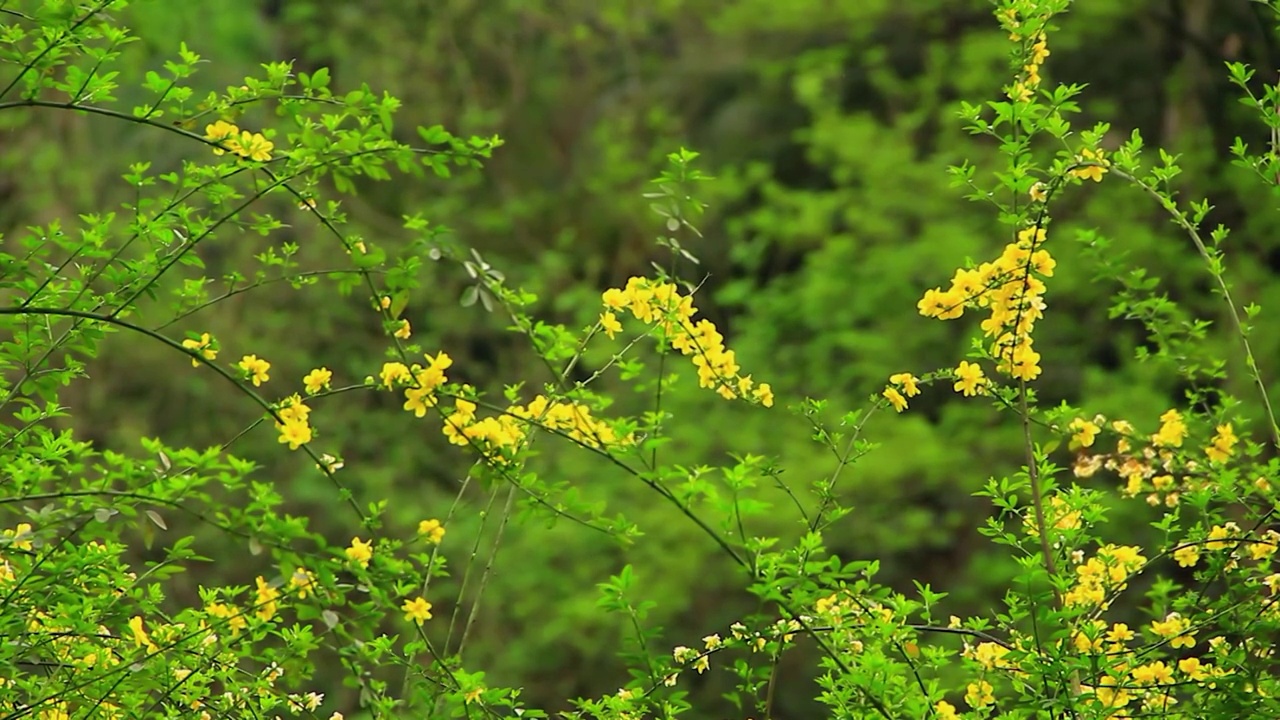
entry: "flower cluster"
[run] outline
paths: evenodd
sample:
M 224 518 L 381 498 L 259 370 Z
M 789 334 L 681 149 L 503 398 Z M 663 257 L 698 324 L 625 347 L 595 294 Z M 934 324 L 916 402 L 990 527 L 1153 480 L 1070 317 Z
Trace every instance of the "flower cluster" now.
M 898 413 L 908 408 L 908 398 L 914 397 L 920 394 L 920 383 L 925 382 L 910 373 L 897 373 L 889 377 L 889 383 L 881 394 Z M 949 371 L 949 375 L 955 379 L 953 386 L 954 390 L 966 396 L 973 396 L 986 393 L 989 388 L 989 382 L 979 364 L 961 361 L 958 367 Z
M 275 145 L 262 134 L 243 130 L 230 122 L 219 120 L 205 127 L 205 139 L 220 145 L 213 150 L 216 155 L 221 155 L 226 151 L 254 161 L 265 162 L 270 160 Z
M 1102 468 L 1117 473 L 1125 482 L 1121 489 L 1122 494 L 1133 498 L 1145 492 L 1147 502 L 1152 505 L 1177 506 L 1185 490 L 1205 487 L 1204 465 L 1179 452 L 1190 432 L 1183 415 L 1177 409 L 1170 409 L 1160 416 L 1161 424 L 1157 432 L 1143 438 L 1136 432 L 1132 424 L 1123 420 L 1108 421 L 1100 414 L 1090 420 L 1075 418 L 1067 428 L 1072 432 L 1072 447 L 1080 450 L 1073 467 L 1074 474 L 1080 478 L 1090 477 Z M 1231 424 L 1220 424 L 1204 452 L 1211 463 L 1224 463 L 1235 455 L 1238 439 Z M 1119 435 L 1114 451 L 1090 453 L 1084 450 L 1094 448 L 1099 435 L 1106 428 Z M 1261 492 L 1268 490 L 1270 485 L 1263 479 L 1256 487 Z M 1194 550 L 1185 550 L 1182 557 L 1190 559 Z M 1135 449 L 1134 440 L 1143 440 L 1140 449 Z
M 208 602 L 204 607 L 204 613 L 214 626 L 226 627 L 234 638 L 249 627 L 250 617 L 266 622 L 276 617 L 284 594 L 280 588 L 262 576 L 256 577 L 251 604 L 247 610 L 243 610 L 232 602 Z M 293 571 L 286 584 L 287 590 L 300 599 L 305 598 L 315 590 L 315 576 L 303 567 Z M 131 623 L 136 639 L 145 637 L 140 618 L 136 618 L 136 627 Z
M 524 427 L 518 419 L 509 414 L 493 416 L 477 417 L 477 404 L 462 398 L 455 398 L 453 410 L 445 415 L 442 431 L 450 443 L 461 446 L 476 445 L 486 457 L 497 462 L 507 462 L 523 443 L 526 435 Z
M 1280 532 L 1270 529 L 1256 537 L 1243 531 L 1235 521 L 1228 521 L 1223 524 L 1215 525 L 1211 528 L 1203 545 L 1205 549 L 1212 551 L 1230 550 L 1227 556 L 1226 566 L 1228 570 L 1235 568 L 1243 555 L 1247 554 L 1252 561 L 1268 564 L 1280 545 Z M 1201 557 L 1200 543 L 1189 543 L 1183 545 L 1174 551 L 1173 558 L 1183 567 L 1194 567 Z
M 997 16 L 1004 28 L 1009 31 L 1011 40 L 1016 42 L 1026 40 L 1030 45 L 1024 52 L 1024 63 L 1019 78 L 1007 92 L 1009 99 L 1021 102 L 1029 102 L 1041 82 L 1040 69 L 1051 53 L 1047 48 L 1047 37 L 1043 31 L 1037 30 L 1028 34 L 1023 31 L 1024 22 L 1019 17 L 1016 9 L 1011 7 L 998 12 Z
M 909 373 L 898 373 L 889 377 L 889 385 L 882 393 L 897 412 L 901 412 L 907 408 L 908 403 L 906 398 L 917 396 L 920 392 L 918 385 L 919 379 Z
M 258 576 L 255 581 L 256 586 L 254 607 L 256 616 L 262 620 L 270 620 L 277 612 L 280 595 L 279 591 L 262 577 Z
M 1106 421 L 1100 415 L 1092 420 L 1087 420 L 1083 418 L 1074 418 L 1067 428 L 1072 434 L 1071 447 L 1076 448 L 1085 448 L 1093 446 L 1097 436 L 1101 431 L 1100 425 Z
M 1087 703 L 1107 709 L 1107 717 L 1132 717 L 1125 709 L 1136 703 L 1143 707 L 1142 714 L 1155 713 L 1162 715 L 1179 701 L 1173 694 L 1176 689 L 1227 675 L 1226 671 L 1196 657 L 1185 657 L 1172 664 L 1157 660 L 1134 666 L 1129 661 L 1133 653 L 1124 653 L 1121 646 L 1109 652 L 1107 665 L 1097 683 L 1083 688 Z M 1130 638 L 1132 634 L 1124 624 L 1116 624 L 1107 636 L 1109 640 L 1119 629 Z
M 1141 548 L 1133 546 L 1117 546 L 1109 544 L 1098 549 L 1094 557 L 1076 566 L 1076 583 L 1064 596 L 1063 601 L 1068 606 L 1081 606 L 1105 608 L 1109 605 L 1109 595 L 1125 590 L 1129 578 L 1144 566 L 1146 559 L 1141 553 Z
M 1238 440 L 1231 424 L 1222 424 L 1217 426 L 1215 435 L 1211 442 L 1210 446 L 1204 450 L 1210 461 L 1217 463 L 1224 463 L 1232 456 L 1234 447 Z
M 685 356 L 692 356 L 692 361 L 698 371 L 700 387 L 713 389 L 725 399 L 749 397 L 766 407 L 773 406 L 773 391 L 768 383 L 754 383 L 750 375 L 740 375 L 734 351 L 725 348 L 723 337 L 708 319 L 692 320 L 697 311 L 690 296 L 681 294 L 675 284 L 658 282 L 642 277 L 631 277 L 623 289 L 610 288 L 601 295 L 605 310 L 600 316 L 599 325 L 610 339 L 623 329 L 616 313 L 628 311 L 637 319 L 656 328 L 662 338 Z
M 1073 531 L 1082 527 L 1082 515 L 1080 511 L 1072 508 L 1069 503 L 1060 496 L 1055 495 L 1048 498 L 1044 508 L 1045 522 L 1051 529 L 1059 531 Z M 1024 519 L 1024 529 L 1030 537 L 1039 537 L 1039 531 L 1034 514 L 1028 512 Z
M 1111 163 L 1104 158 L 1104 152 L 1100 149 L 1084 148 L 1077 157 L 1076 161 L 1079 166 L 1072 169 L 1069 174 L 1073 177 L 1082 180 L 1088 179 L 1099 183 Z
M 803 626 L 797 619 L 780 619 L 762 631 L 749 631 L 746 625 L 738 621 L 731 625 L 729 637 L 724 637 L 715 633 L 702 637 L 703 650 L 682 646 L 674 647 L 672 653 L 673 661 L 684 668 L 691 668 L 700 674 L 705 673 L 710 667 L 710 657 L 717 652 L 744 645 L 750 648 L 752 652 L 760 652 L 766 649 L 771 641 L 783 644 L 791 643 Z M 663 684 L 669 687 L 677 685 L 682 668 L 677 668 L 663 676 Z M 805 617 L 806 621 L 814 618 Z
M 1019 231 L 1016 242 L 1007 245 L 1000 257 L 975 268 L 956 270 L 950 289 L 933 288 L 927 291 L 916 307 L 923 316 L 947 320 L 961 317 L 966 307 L 987 308 L 991 315 L 980 324 L 985 336 L 996 338 L 989 351 L 997 360 L 997 370 L 1019 380 L 1034 380 L 1040 373 L 1040 355 L 1032 348 L 1032 332 L 1036 321 L 1043 317 L 1045 284 L 1040 277 L 1052 277 L 1056 262 L 1042 246 L 1047 236 L 1043 228 L 1032 226 Z
M 513 405 L 496 415 L 480 416 L 477 402 L 460 396 L 454 398 L 452 409 L 439 408 L 437 392 L 449 382 L 445 372 L 453 363 L 447 353 L 441 352 L 434 357 L 426 355 L 427 365 L 415 364 L 411 367 L 399 362 L 386 362 L 379 374 L 379 383 L 386 389 L 405 385 L 404 409 L 422 418 L 430 408 L 438 408 L 443 418 L 442 432 L 451 444 L 475 447 L 490 461 L 500 464 L 510 463 L 527 439 L 529 425 L 539 426 L 567 437 L 587 447 L 598 448 L 633 442 L 631 437 L 619 437 L 609 424 L 593 417 L 591 409 L 582 403 L 555 401 L 539 394 L 526 405 Z M 474 391 L 464 384 L 458 389 L 462 395 L 469 395 Z
M 271 364 L 264 359 L 259 358 L 255 355 L 245 355 L 238 364 L 238 366 L 255 387 L 259 387 L 263 383 L 269 381 L 269 372 Z
M 1180 413 L 1175 409 L 1171 409 L 1160 417 L 1162 424 L 1158 432 L 1151 437 L 1151 444 L 1156 447 L 1167 448 L 1180 447 L 1188 432 L 1187 427 Z
M 390 389 L 398 385 L 409 386 L 404 390 L 405 400 L 403 409 L 412 412 L 418 417 L 423 417 L 437 402 L 436 391 L 448 382 L 445 372 L 452 364 L 452 359 L 443 351 L 436 356 L 424 355 L 428 365 L 414 363 L 411 367 L 399 362 L 388 362 L 384 364 L 379 376 L 383 387 Z
M 298 394 L 294 394 L 285 399 L 277 410 L 280 420 L 275 424 L 279 433 L 278 442 L 282 444 L 287 444 L 292 451 L 303 445 L 310 442 L 313 437 L 313 430 L 309 424 L 310 409 Z
M 418 534 L 426 538 L 432 544 L 437 545 L 441 543 L 446 531 L 442 523 L 436 519 L 427 519 L 420 522 L 418 526 Z
M 553 401 L 539 394 L 525 406 L 515 405 L 507 411 L 514 416 L 532 422 L 566 436 L 582 445 L 593 448 L 632 443 L 633 437 L 618 437 L 611 426 L 593 417 L 590 408 L 580 403 Z

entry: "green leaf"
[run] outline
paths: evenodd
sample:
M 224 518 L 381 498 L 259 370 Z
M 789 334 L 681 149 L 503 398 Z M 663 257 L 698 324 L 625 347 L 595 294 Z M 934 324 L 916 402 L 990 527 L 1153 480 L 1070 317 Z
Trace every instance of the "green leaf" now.
M 407 305 L 410 294 L 408 290 L 402 290 L 395 293 L 391 296 L 391 301 L 388 310 L 393 319 L 399 319 Z

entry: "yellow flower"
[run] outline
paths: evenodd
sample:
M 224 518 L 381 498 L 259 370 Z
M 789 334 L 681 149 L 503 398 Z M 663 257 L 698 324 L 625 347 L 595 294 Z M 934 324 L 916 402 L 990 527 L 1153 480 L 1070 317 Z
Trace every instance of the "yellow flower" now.
M 906 398 L 896 389 L 892 387 L 886 387 L 882 394 L 887 399 L 897 412 L 901 412 L 906 409 L 908 404 Z
M 206 126 L 205 138 L 216 143 L 221 143 L 226 149 L 230 149 L 234 152 L 238 152 L 238 145 L 236 139 L 240 132 L 239 128 L 233 124 L 222 120 L 219 120 Z M 215 147 L 213 151 L 215 155 L 222 155 L 226 151 L 221 147 Z
M 300 446 L 309 443 L 312 439 L 314 433 L 305 420 L 287 420 L 282 424 L 278 424 L 279 436 L 277 441 L 281 444 L 288 444 L 290 450 L 297 450 Z
M 1130 641 L 1135 637 L 1135 633 L 1124 623 L 1115 623 L 1108 632 L 1106 638 L 1108 642 L 1115 643 L 1124 643 Z
M 1207 548 L 1211 550 L 1220 550 L 1227 547 L 1228 543 L 1220 541 L 1240 534 L 1240 527 L 1234 522 L 1230 521 L 1223 525 L 1215 525 L 1210 531 L 1208 538 L 1211 541 L 1206 544 Z
M 1170 684 L 1173 679 L 1173 673 L 1171 668 L 1161 661 L 1157 661 L 1133 669 L 1131 675 L 1135 683 L 1141 685 L 1151 685 Z
M 274 148 L 273 143 L 265 138 L 262 134 L 245 131 L 241 131 L 238 138 L 234 142 L 234 147 L 228 142 L 228 147 L 238 154 L 251 160 L 261 162 L 265 162 L 271 160 L 271 153 Z
M 244 372 L 248 374 L 254 386 L 256 387 L 269 380 L 269 376 L 270 362 L 259 358 L 255 355 L 245 355 L 238 365 Z
M 388 362 L 384 364 L 380 374 L 380 378 L 384 387 L 390 389 L 396 382 L 402 382 L 411 378 L 410 372 L 408 367 L 402 363 L 398 362 Z
M 902 387 L 906 397 L 912 397 L 918 395 L 920 392 L 918 385 L 918 379 L 910 373 L 899 373 L 890 376 L 889 381 L 891 384 Z
M 1181 548 L 1174 552 L 1174 558 L 1181 567 L 1192 567 L 1198 562 L 1199 554 L 1198 546 L 1193 545 L 1189 545 Z
M 772 407 L 774 403 L 774 395 L 769 383 L 761 383 L 754 388 L 753 395 L 764 407 Z
M 944 292 L 939 287 L 927 291 L 917 305 L 920 314 L 929 317 L 933 317 L 944 320 L 958 318 L 963 315 L 965 297 L 955 292 L 948 291 Z
M 1067 428 L 1073 432 L 1072 443 L 1073 446 L 1082 447 L 1091 447 L 1094 443 L 1096 437 L 1100 431 L 1100 427 L 1093 422 L 1080 418 L 1075 418 Z
M 1175 409 L 1171 409 L 1162 415 L 1160 419 L 1162 423 L 1160 430 L 1151 438 L 1152 443 L 1158 447 L 1180 447 L 1188 431 L 1180 413 Z
M 1156 635 L 1170 640 L 1170 646 L 1174 648 L 1185 647 L 1189 648 L 1195 646 L 1194 633 L 1190 629 L 1192 623 L 1175 612 L 1167 615 L 1165 621 L 1152 621 L 1151 628 Z
M 981 708 L 993 704 L 994 702 L 993 686 L 988 682 L 984 680 L 974 683 L 968 683 L 966 690 L 965 701 L 973 708 Z
M 432 604 L 420 596 L 411 600 L 406 600 L 402 607 L 405 613 L 406 620 L 412 621 L 419 625 L 432 618 L 431 608 Z
M 133 634 L 133 638 L 136 646 L 145 647 L 151 652 L 158 652 L 158 647 L 152 642 L 144 627 L 144 621 L 142 617 L 138 616 L 134 616 L 129 621 L 128 625 Z
M 479 699 L 485 688 L 479 687 L 467 692 L 464 696 L 464 702 L 469 704 Z
M 630 305 L 630 299 L 627 293 L 620 289 L 615 288 L 611 288 L 602 293 L 602 301 L 604 305 L 612 310 L 622 310 Z
M 959 715 L 956 708 L 952 705 L 944 700 L 940 700 L 935 704 L 934 709 L 936 716 L 939 720 L 959 720 Z
M 1047 36 L 1043 33 L 1038 33 L 1032 47 L 1032 55 L 1031 59 L 1032 63 L 1039 65 L 1044 63 L 1047 58 L 1051 53 L 1047 48 Z
M 33 545 L 31 539 L 33 529 L 31 523 L 20 523 L 13 529 L 8 529 L 3 532 L 3 536 L 10 539 L 10 547 L 19 550 L 24 550 L 29 551 L 33 549 Z
M 243 614 L 236 607 L 218 603 L 214 603 L 206 607 L 206 612 L 211 616 L 227 620 L 233 635 L 238 635 L 241 630 L 248 626 Z
M 954 385 L 954 390 L 962 393 L 966 396 L 973 396 L 981 393 L 985 383 L 985 376 L 980 366 L 975 363 L 971 363 L 967 361 L 961 361 L 959 365 L 954 371 L 957 380 Z
M 38 720 L 71 720 L 71 716 L 67 709 L 67 704 L 61 701 L 51 705 L 48 709 L 41 710 L 37 716 Z
M 1014 348 L 1012 355 L 1012 361 L 1008 370 L 1010 375 L 1018 379 L 1028 381 L 1033 380 L 1040 375 L 1041 371 L 1039 364 L 1040 354 L 1030 348 L 1029 337 L 1027 342 L 1019 345 Z
M 303 379 L 305 389 L 308 394 L 316 394 L 329 387 L 332 377 L 332 372 L 324 367 L 312 369 Z
M 297 421 L 305 423 L 308 420 L 311 409 L 304 403 L 299 395 L 293 394 L 282 401 L 277 412 L 283 422 Z
M 350 546 L 344 551 L 347 558 L 358 563 L 363 568 L 367 568 L 373 554 L 372 543 L 363 541 L 358 537 L 354 537 Z
M 622 331 L 622 325 L 613 312 L 608 311 L 601 314 L 599 322 L 603 331 L 610 339 L 614 338 L 616 334 Z
M 270 585 L 263 577 L 259 576 L 256 579 L 256 613 L 259 618 L 263 620 L 269 620 L 275 615 L 277 607 L 277 600 L 279 596 L 278 590 Z
M 1261 560 L 1269 558 L 1277 551 L 1277 545 L 1272 542 L 1256 542 L 1250 544 L 1249 549 L 1250 556 L 1254 560 Z M 1275 531 L 1268 531 L 1268 539 L 1274 541 L 1278 539 Z
M 418 533 L 426 537 L 432 544 L 439 544 L 442 540 L 445 534 L 445 529 L 438 519 L 428 519 L 420 522 L 418 528 Z
M 297 568 L 291 576 L 289 584 L 290 588 L 296 590 L 299 599 L 304 599 L 313 592 L 315 581 L 315 577 L 311 572 L 304 568 Z
M 209 333 L 204 332 L 199 339 L 190 338 L 183 340 L 182 345 L 184 348 L 197 353 L 204 358 L 211 361 L 216 358 L 218 351 Z M 197 359 L 192 358 L 192 367 L 198 367 L 200 363 Z
M 1101 650 L 1101 638 L 1091 639 L 1084 631 L 1077 631 L 1073 637 L 1073 644 L 1077 651 L 1083 654 L 1092 651 Z
M 1030 258 L 1030 262 L 1032 270 L 1041 275 L 1047 277 L 1052 277 L 1056 267 L 1056 261 L 1047 250 L 1040 249 L 1033 252 Z
M 952 285 L 948 292 L 954 297 L 960 298 L 967 303 L 977 300 L 986 292 L 985 280 L 981 271 L 976 269 L 962 269 L 957 270 L 952 280 Z
M 1224 462 L 1232 455 L 1234 446 L 1238 440 L 1234 433 L 1231 423 L 1217 426 L 1217 432 L 1211 443 L 1210 447 L 1206 448 L 1206 454 L 1212 462 Z
M 1075 168 L 1069 172 L 1074 177 L 1082 179 L 1091 179 L 1096 182 L 1100 182 L 1110 163 L 1104 159 L 1102 150 L 1083 149 L 1078 159 L 1078 162 L 1091 164 Z
M 411 326 L 408 319 L 401 319 L 400 327 L 394 332 L 394 337 L 401 339 L 409 339 L 411 336 Z
M 973 652 L 973 658 L 986 669 L 994 669 L 1002 665 L 1004 656 L 1010 651 L 1006 648 L 993 642 L 984 642 L 978 644 Z
M 1178 660 L 1178 670 L 1187 675 L 1193 680 L 1200 680 L 1204 678 L 1208 675 L 1208 670 L 1213 669 L 1201 663 L 1200 659 L 1195 657 L 1189 657 Z
M 436 405 L 436 399 L 433 389 L 421 388 L 407 388 L 405 391 L 406 402 L 402 405 L 404 410 L 414 412 L 415 416 L 420 418 L 425 416 L 428 410 Z

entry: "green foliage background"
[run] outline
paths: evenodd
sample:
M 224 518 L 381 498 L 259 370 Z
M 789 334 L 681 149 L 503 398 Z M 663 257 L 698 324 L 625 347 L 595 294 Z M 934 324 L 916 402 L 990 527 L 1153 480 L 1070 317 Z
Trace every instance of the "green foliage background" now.
M 640 194 L 674 147 L 696 147 L 706 172 L 704 237 L 690 246 L 708 279 L 699 300 L 755 377 L 772 383 L 783 406 L 809 395 L 827 398 L 832 417 L 858 406 L 894 372 L 926 369 L 964 356 L 963 329 L 919 317 L 914 303 L 968 257 L 984 258 L 1006 241 L 991 212 L 953 187 L 946 166 L 993 157 L 996 148 L 965 134 L 955 116 L 958 100 L 999 96 L 1008 52 L 983 0 L 734 0 L 402 0 L 361 4 L 329 0 L 223 0 L 210 3 L 139 2 L 126 11 L 142 43 L 125 56 L 137 74 L 157 68 L 182 39 L 213 62 L 203 80 L 232 85 L 265 60 L 294 58 L 296 72 L 329 66 L 337 92 L 367 84 L 403 100 L 402 127 L 440 123 L 459 135 L 501 135 L 506 143 L 484 170 L 445 182 L 375 183 L 343 204 L 358 231 L 392 247 L 402 238 L 401 216 L 417 213 L 450 229 L 518 284 L 540 294 L 536 315 L 577 325 L 591 321 L 601 292 L 664 258 L 651 242 L 661 223 Z M 496 683 L 524 684 L 529 702 L 552 706 L 569 696 L 607 692 L 623 683 L 615 632 L 596 607 L 596 584 L 631 562 L 672 638 L 697 639 L 755 609 L 716 548 L 649 495 L 584 454 L 548 442 L 539 461 L 544 475 L 627 512 L 648 537 L 625 549 L 570 524 L 507 526 L 467 654 Z M 1183 191 L 1216 205 L 1209 221 L 1230 224 L 1239 300 L 1280 308 L 1280 234 L 1274 212 L 1275 198 L 1226 161 L 1230 138 L 1268 139 L 1238 105 L 1221 66 L 1229 58 L 1272 69 L 1280 62 L 1268 26 L 1248 0 L 1080 0 L 1061 21 L 1048 71 L 1057 80 L 1086 83 L 1089 109 L 1112 124 L 1112 147 L 1137 128 L 1149 142 L 1183 154 Z M 979 403 L 942 403 L 925 393 L 903 417 L 878 418 L 869 431 L 882 448 L 851 468 L 842 487 L 856 511 L 826 533 L 844 559 L 883 558 L 882 580 L 905 587 L 915 578 L 950 592 L 952 613 L 981 611 L 1012 568 L 974 530 L 986 510 L 971 492 L 1021 463 L 1018 432 Z M 1219 311 L 1195 253 L 1134 190 L 1113 189 L 1056 208 L 1058 272 L 1036 343 L 1047 350 L 1040 398 L 1151 421 L 1183 395 L 1169 368 L 1132 359 L 1147 338 L 1104 310 L 1115 287 L 1094 281 L 1100 266 L 1125 256 L 1142 262 L 1170 296 L 1212 321 Z M 0 114 L 0 229 L 4 232 L 112 204 L 131 191 L 119 176 L 132 159 L 177 162 L 164 138 L 66 113 Z M 65 399 L 83 436 L 106 448 L 134 447 L 144 435 L 199 447 L 225 442 L 257 416 L 168 351 L 116 335 Z M 273 362 L 272 377 L 294 383 L 313 365 L 354 380 L 375 371 L 364 349 L 382 330 L 361 302 L 281 285 L 219 303 L 175 328 L 214 332 L 228 355 L 255 353 Z M 406 435 L 401 410 L 384 396 L 352 395 L 322 412 L 321 441 L 340 441 L 347 480 L 362 503 L 388 499 L 399 523 L 446 515 L 469 459 L 425 428 Z M 484 389 L 547 379 L 534 358 L 496 315 L 458 303 L 469 279 L 441 266 L 405 310 L 423 347 L 448 350 L 462 378 Z M 663 402 L 677 417 L 699 418 L 668 451 L 690 465 L 721 462 L 730 451 L 769 455 L 805 483 L 833 469 L 800 421 L 739 403 L 718 403 L 688 383 Z M 282 452 L 266 427 L 235 442 L 239 454 L 273 459 L 262 470 L 333 540 L 351 536 L 354 527 L 301 455 Z M 240 267 L 271 244 L 298 242 L 305 269 L 324 270 L 341 250 L 299 223 L 283 232 L 202 248 L 209 269 Z M 486 496 L 476 493 L 455 515 L 444 550 L 456 568 L 466 564 Z M 209 536 L 211 562 L 188 583 L 244 582 L 233 559 L 245 549 Z M 799 668 L 785 666 L 778 716 L 803 718 L 812 694 Z M 1275 323 L 1261 322 L 1252 342 L 1259 357 L 1276 357 L 1280 340 Z M 707 709 L 721 690 L 713 673 L 696 689 Z M 1236 346 L 1218 339 L 1205 354 L 1235 359 Z M 783 525 L 759 530 L 791 537 L 802 528 Z M 1140 518 L 1116 514 L 1111 522 L 1141 528 Z M 620 396 L 641 411 L 652 399 Z

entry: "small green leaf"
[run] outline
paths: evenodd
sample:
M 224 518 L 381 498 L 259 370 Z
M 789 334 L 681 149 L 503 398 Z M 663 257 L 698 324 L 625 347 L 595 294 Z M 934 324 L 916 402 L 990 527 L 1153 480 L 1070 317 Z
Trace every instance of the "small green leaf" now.
M 409 290 L 402 290 L 395 293 L 391 296 L 391 301 L 388 310 L 393 319 L 399 319 L 407 305 L 409 298 Z

